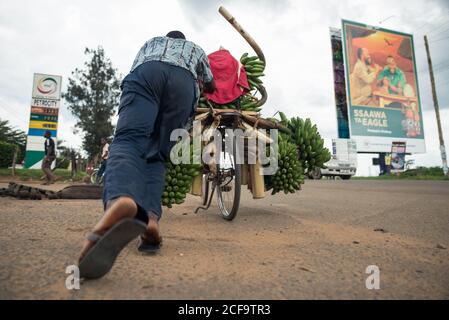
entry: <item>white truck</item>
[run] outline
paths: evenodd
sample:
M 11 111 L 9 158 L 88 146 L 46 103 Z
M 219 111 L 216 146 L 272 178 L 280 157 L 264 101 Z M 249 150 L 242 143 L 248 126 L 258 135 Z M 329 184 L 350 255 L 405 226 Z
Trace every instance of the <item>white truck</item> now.
M 309 178 L 318 180 L 323 177 L 339 177 L 344 180 L 348 180 L 356 174 L 357 164 L 357 146 L 355 141 L 350 139 L 332 139 L 332 159 L 324 165 L 327 167 L 324 169 L 317 168 L 311 172 L 309 172 Z

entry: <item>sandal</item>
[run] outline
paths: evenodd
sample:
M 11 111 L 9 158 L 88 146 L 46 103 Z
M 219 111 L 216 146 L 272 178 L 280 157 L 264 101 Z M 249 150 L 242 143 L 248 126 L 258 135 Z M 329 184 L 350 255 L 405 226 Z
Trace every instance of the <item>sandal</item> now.
M 142 253 L 149 254 L 154 254 L 158 252 L 162 245 L 162 238 L 160 238 L 159 242 L 156 242 L 148 240 L 141 236 L 138 248 L 138 251 Z
M 117 257 L 124 247 L 131 241 L 146 231 L 146 225 L 138 220 L 126 218 L 122 220 L 114 225 L 113 227 L 102 236 L 94 233 L 89 234 L 87 239 L 93 243 L 91 247 L 84 256 L 79 263 L 80 277 L 88 279 L 97 279 L 102 277 L 110 271 Z

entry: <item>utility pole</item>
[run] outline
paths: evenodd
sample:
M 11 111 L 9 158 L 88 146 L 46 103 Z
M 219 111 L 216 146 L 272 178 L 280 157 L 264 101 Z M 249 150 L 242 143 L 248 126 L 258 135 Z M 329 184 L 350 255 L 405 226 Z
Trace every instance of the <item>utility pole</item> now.
M 429 68 L 433 99 L 437 122 L 439 137 L 441 155 L 443 166 L 444 175 L 448 177 L 448 167 L 447 158 L 442 128 L 440 118 L 438 99 L 437 96 L 434 76 L 433 69 L 427 36 L 425 34 L 424 38 L 427 55 Z

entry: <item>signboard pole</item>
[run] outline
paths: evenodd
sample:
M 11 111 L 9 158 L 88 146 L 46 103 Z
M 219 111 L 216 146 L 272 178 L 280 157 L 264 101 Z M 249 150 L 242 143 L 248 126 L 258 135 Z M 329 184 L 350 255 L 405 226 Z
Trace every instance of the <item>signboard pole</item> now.
M 440 148 L 443 166 L 444 175 L 448 177 L 448 166 L 444 140 L 441 123 L 439 109 L 439 105 L 436 90 L 433 68 L 428 41 L 427 36 L 424 36 L 426 50 L 428 61 L 430 77 L 431 82 L 432 92 L 433 99 L 437 122 L 439 136 Z

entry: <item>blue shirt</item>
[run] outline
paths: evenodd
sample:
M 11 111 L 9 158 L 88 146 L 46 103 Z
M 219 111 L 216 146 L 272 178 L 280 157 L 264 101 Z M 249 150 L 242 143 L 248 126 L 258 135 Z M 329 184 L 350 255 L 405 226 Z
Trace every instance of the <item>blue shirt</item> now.
M 391 73 L 390 69 L 389 67 L 385 67 L 383 71 L 378 75 L 378 80 L 381 81 L 386 77 L 389 79 L 391 85 L 398 87 L 399 84 L 401 84 L 401 88 L 403 89 L 407 82 L 404 74 L 403 71 L 396 67 L 395 69 L 395 73 Z M 389 93 L 391 94 L 398 95 L 398 93 L 389 88 Z
M 193 75 L 194 79 L 200 81 L 208 83 L 212 81 L 213 77 L 207 56 L 201 47 L 192 42 L 182 39 L 176 39 L 165 37 L 156 37 L 147 41 L 138 53 L 131 68 L 131 72 L 140 65 L 149 61 L 159 61 L 187 69 Z

